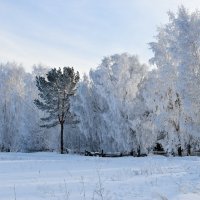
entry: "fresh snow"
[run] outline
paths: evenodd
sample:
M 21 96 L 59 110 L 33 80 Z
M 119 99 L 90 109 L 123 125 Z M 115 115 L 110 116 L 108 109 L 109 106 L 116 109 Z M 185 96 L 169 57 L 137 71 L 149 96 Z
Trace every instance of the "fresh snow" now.
M 195 200 L 200 200 L 200 157 L 172 157 L 152 156 L 137 158 L 132 157 L 112 158 L 90 157 L 75 155 L 62 155 L 54 153 L 0 153 L 0 200 L 82 200 L 134 200 L 140 199 L 145 200 L 157 199 L 168 200 L 183 200 L 190 199 Z

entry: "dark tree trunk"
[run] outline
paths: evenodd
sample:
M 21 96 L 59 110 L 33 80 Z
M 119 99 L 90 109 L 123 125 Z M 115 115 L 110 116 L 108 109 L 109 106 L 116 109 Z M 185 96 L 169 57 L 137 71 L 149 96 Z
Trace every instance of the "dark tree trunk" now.
M 64 152 L 64 147 L 63 142 L 64 144 L 63 139 L 64 141 L 63 135 L 64 127 L 64 123 L 62 122 L 60 123 L 61 127 L 61 132 L 60 145 L 60 153 L 63 154 Z
M 137 157 L 140 157 L 141 155 L 141 150 L 140 146 L 138 146 L 137 153 Z
M 187 155 L 190 156 L 191 154 L 191 145 L 189 143 L 187 146 Z
M 182 156 L 182 149 L 180 145 L 178 148 L 178 155 L 181 156 Z

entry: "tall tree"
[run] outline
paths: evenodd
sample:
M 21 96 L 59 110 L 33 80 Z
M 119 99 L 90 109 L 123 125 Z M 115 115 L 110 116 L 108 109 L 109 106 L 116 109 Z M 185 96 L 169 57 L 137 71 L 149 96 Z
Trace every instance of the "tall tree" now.
M 87 145 L 86 145 L 89 150 L 93 150 L 118 151 L 132 150 L 133 146 L 132 138 L 129 136 L 133 133 L 130 129 L 130 122 L 132 119 L 132 111 L 133 103 L 135 99 L 139 84 L 147 73 L 147 65 L 141 64 L 137 56 L 131 55 L 125 53 L 123 54 L 118 54 L 107 57 L 104 58 L 98 68 L 90 71 L 89 78 L 85 77 L 85 79 L 80 83 L 75 100 L 73 102 L 73 110 L 79 117 L 80 121 L 79 125 L 80 129 L 80 136 L 85 135 Z
M 59 67 L 59 69 L 51 69 L 47 74 L 47 78 L 40 76 L 36 76 L 36 85 L 39 91 L 39 95 L 40 99 L 36 99 L 34 102 L 39 109 L 44 111 L 47 113 L 47 117 L 41 118 L 42 121 L 47 122 L 41 126 L 43 127 L 50 128 L 60 124 L 61 129 L 60 138 L 60 151 L 62 155 L 64 151 L 63 138 L 64 123 L 73 123 L 73 116 L 70 110 L 70 96 L 73 96 L 75 94 L 77 82 L 79 81 L 79 73 L 77 72 L 75 73 L 73 68 L 68 67 L 64 67 L 62 71 Z
M 200 127 L 199 119 L 200 119 L 199 110 L 200 106 L 200 92 L 199 88 L 200 80 L 200 20 L 199 10 L 191 13 L 185 8 L 181 6 L 176 13 L 169 12 L 169 22 L 165 25 L 159 28 L 158 31 L 155 42 L 149 43 L 154 55 L 150 61 L 157 66 L 158 70 L 157 71 L 158 77 L 155 81 L 157 85 L 155 88 L 156 96 L 152 92 L 149 99 L 155 99 L 155 103 L 149 104 L 150 107 L 157 107 L 157 115 L 155 123 L 158 128 L 168 133 L 168 137 L 165 138 L 168 140 L 167 148 L 172 149 L 181 144 L 181 148 L 186 148 L 186 146 L 191 144 L 191 138 L 199 137 Z

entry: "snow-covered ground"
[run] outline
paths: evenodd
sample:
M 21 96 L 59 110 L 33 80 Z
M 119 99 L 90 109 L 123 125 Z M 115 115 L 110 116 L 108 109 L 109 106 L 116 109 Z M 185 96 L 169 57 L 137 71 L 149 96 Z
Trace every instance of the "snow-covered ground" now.
M 121 158 L 110 158 L 88 157 L 73 155 L 61 155 L 54 153 L 0 153 L 0 200 L 75 200 L 132 200 L 143 199 L 147 200 L 156 199 L 164 200 L 168 199 L 181 200 L 187 199 L 196 200 L 200 200 L 200 157 L 172 157 L 150 156 L 142 158 L 125 157 Z

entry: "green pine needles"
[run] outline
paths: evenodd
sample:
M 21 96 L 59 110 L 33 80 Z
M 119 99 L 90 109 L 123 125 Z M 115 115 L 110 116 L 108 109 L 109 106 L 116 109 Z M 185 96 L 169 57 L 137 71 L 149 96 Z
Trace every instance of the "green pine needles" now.
M 35 105 L 41 110 L 46 112 L 47 116 L 41 119 L 44 123 L 42 127 L 50 128 L 60 124 L 61 128 L 60 141 L 60 153 L 63 154 L 64 150 L 63 140 L 63 136 L 64 124 L 69 124 L 74 122 L 73 115 L 70 111 L 70 97 L 74 95 L 76 91 L 76 87 L 79 80 L 79 73 L 77 72 L 75 73 L 73 68 L 68 67 L 64 67 L 63 70 L 54 68 L 49 71 L 46 78 L 40 76 L 36 77 L 36 85 L 39 91 L 39 99 L 34 100 Z

